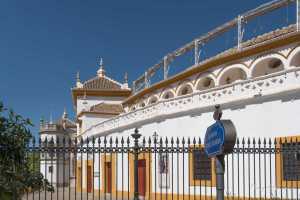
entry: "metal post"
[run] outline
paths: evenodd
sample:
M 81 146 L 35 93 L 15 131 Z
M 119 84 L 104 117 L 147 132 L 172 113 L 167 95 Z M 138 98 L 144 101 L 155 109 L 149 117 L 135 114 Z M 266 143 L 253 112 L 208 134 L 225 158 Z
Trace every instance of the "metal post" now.
M 195 65 L 199 63 L 199 45 L 198 40 L 195 40 L 194 43 L 194 63 Z
M 134 139 L 134 200 L 139 200 L 138 185 L 138 158 L 139 150 L 139 146 L 138 141 L 139 143 L 139 139 L 141 136 L 141 134 L 139 134 L 137 127 L 134 132 L 135 133 L 131 135 Z
M 168 60 L 168 56 L 164 56 L 163 62 L 164 76 L 164 80 L 168 78 L 169 65 Z
M 297 31 L 299 31 L 300 29 L 300 0 L 297 0 L 296 3 L 296 21 Z
M 145 81 L 144 79 L 145 83 L 145 87 L 147 88 L 150 87 L 150 81 L 148 76 L 148 72 L 146 71 L 144 75 Z
M 241 46 L 243 39 L 243 16 L 241 15 L 239 15 L 237 19 L 238 21 L 238 25 L 237 23 L 238 27 L 238 50 L 242 49 L 241 48 Z
M 217 192 L 217 196 L 216 200 L 224 200 L 224 178 L 225 166 L 224 155 L 220 155 L 216 157 L 216 169 L 217 187 L 216 185 Z

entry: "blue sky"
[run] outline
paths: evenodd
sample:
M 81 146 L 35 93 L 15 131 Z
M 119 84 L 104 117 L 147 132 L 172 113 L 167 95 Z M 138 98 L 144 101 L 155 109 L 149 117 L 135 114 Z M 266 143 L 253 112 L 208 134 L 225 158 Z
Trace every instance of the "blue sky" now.
M 80 70 L 81 80 L 86 80 L 96 75 L 96 56 L 103 57 L 106 71 L 109 76 L 119 81 L 123 81 L 124 72 L 128 71 L 130 82 L 143 73 L 145 69 L 154 64 L 167 53 L 174 50 L 202 34 L 248 10 L 268 1 L 264 0 L 229 0 L 223 1 L 193 0 L 138 0 L 116 1 L 92 0 L 84 1 L 72 0 L 50 1 L 32 0 L 24 1 L 9 0 L 0 2 L 0 100 L 7 106 L 26 117 L 30 117 L 36 125 L 32 132 L 37 132 L 39 119 L 42 115 L 49 119 L 51 112 L 54 119 L 60 117 L 65 106 L 71 117 L 73 117 L 73 108 L 70 89 L 75 83 L 76 72 Z M 293 16 L 293 11 L 286 10 L 286 16 Z

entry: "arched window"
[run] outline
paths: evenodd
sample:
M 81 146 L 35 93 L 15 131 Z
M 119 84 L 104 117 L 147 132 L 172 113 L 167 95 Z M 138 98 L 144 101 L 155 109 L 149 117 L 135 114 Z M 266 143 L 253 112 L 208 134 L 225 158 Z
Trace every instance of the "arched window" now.
M 198 83 L 196 87 L 197 90 L 203 90 L 207 89 L 212 88 L 215 86 L 214 80 L 212 78 L 208 77 L 205 77 L 201 78 L 198 82 Z
M 133 111 L 137 110 L 136 109 L 136 106 L 132 106 L 130 110 Z
M 145 107 L 145 103 L 143 102 L 142 101 L 139 105 L 139 107 L 142 107 L 140 108 Z
M 182 87 L 181 88 L 178 93 L 178 97 L 179 96 L 190 94 L 194 91 L 193 90 L 191 86 L 187 84 L 188 85 L 186 85 Z
M 300 51 L 296 53 L 292 58 L 290 64 L 290 66 L 300 67 Z
M 168 91 L 164 93 L 162 98 L 165 99 L 167 99 L 174 98 L 174 94 L 170 91 Z
M 284 70 L 284 66 L 281 60 L 277 58 L 268 58 L 259 62 L 253 66 L 252 73 L 252 78 L 253 78 L 266 75 L 280 71 Z
M 148 104 L 150 105 L 156 103 L 158 100 L 158 98 L 154 96 L 155 97 L 151 97 Z
M 232 68 L 228 70 L 220 77 L 219 84 L 222 85 L 230 84 L 238 80 L 245 80 L 247 76 L 245 71 L 243 69 L 239 68 Z

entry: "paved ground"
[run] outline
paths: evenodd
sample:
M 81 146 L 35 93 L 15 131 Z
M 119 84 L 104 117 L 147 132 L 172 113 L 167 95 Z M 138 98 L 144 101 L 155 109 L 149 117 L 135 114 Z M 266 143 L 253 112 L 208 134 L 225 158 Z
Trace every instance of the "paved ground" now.
M 95 193 L 93 198 L 93 194 L 91 193 L 82 192 L 82 193 L 75 192 L 75 189 L 73 188 L 70 189 L 70 193 L 68 187 L 64 188 L 59 188 L 58 191 L 55 187 L 55 192 L 52 193 L 43 191 L 39 192 L 25 194 L 22 199 L 23 200 L 100 200 L 105 200 L 105 199 L 104 195 L 100 195 L 100 199 L 98 195 L 98 194 Z M 111 200 L 110 196 L 106 196 L 106 200 Z M 127 198 L 124 197 L 124 200 L 127 200 Z M 119 199 L 120 200 L 122 200 L 121 196 Z M 115 200 L 115 199 L 111 199 L 113 200 Z

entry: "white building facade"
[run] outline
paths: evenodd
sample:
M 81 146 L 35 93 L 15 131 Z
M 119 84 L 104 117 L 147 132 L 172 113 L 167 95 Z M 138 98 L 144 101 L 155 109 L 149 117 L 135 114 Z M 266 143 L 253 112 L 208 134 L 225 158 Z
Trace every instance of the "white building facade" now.
M 82 83 L 77 76 L 76 86 L 71 90 L 76 114 L 77 139 L 84 142 L 85 149 L 97 147 L 102 151 L 80 154 L 76 156 L 75 190 L 104 195 L 109 194 L 113 197 L 124 196 L 132 197 L 134 192 L 133 163 L 133 153 L 118 151 L 118 147 L 128 147 L 134 144 L 126 142 L 137 127 L 142 136 L 138 144 L 150 147 L 140 154 L 138 161 L 141 168 L 139 172 L 140 182 L 144 182 L 139 193 L 144 199 L 175 199 L 195 198 L 201 198 L 204 194 L 209 193 L 212 200 L 215 196 L 216 182 L 214 161 L 202 155 L 203 146 L 199 139 L 203 141 L 207 127 L 214 123 L 213 114 L 216 105 L 220 105 L 223 112 L 223 119 L 233 120 L 240 142 L 236 149 L 247 147 L 252 154 L 237 150 L 236 154 L 229 155 L 226 160 L 225 188 L 226 196 L 234 199 L 242 197 L 256 198 L 264 193 L 264 197 L 269 199 L 282 196 L 292 199 L 299 197 L 300 179 L 300 152 L 290 157 L 292 165 L 296 170 L 288 171 L 291 166 L 285 162 L 286 155 L 279 152 L 271 152 L 275 149 L 282 149 L 291 144 L 300 150 L 300 42 L 300 33 L 293 25 L 268 33 L 240 44 L 236 47 L 201 62 L 197 62 L 186 70 L 152 85 L 147 84 L 147 76 L 153 72 L 153 68 L 144 74 L 146 88 L 139 90 L 128 88 L 127 77 L 123 84 L 106 76 L 102 61 L 95 77 Z M 171 153 L 166 146 L 187 149 L 185 153 Z M 208 174 L 198 171 L 202 166 L 210 168 Z M 242 176 L 246 187 L 239 185 Z M 189 151 L 190 147 L 197 147 L 198 151 Z M 285 175 L 291 173 L 296 175 L 292 178 Z M 161 154 L 156 149 L 158 148 L 164 149 Z M 261 157 L 261 147 L 265 149 Z M 153 144 L 153 139 L 160 141 Z M 239 167 L 244 168 L 241 173 Z M 249 142 L 254 140 L 260 143 Z M 165 140 L 169 141 L 167 146 Z M 150 152 L 151 148 L 156 150 Z

